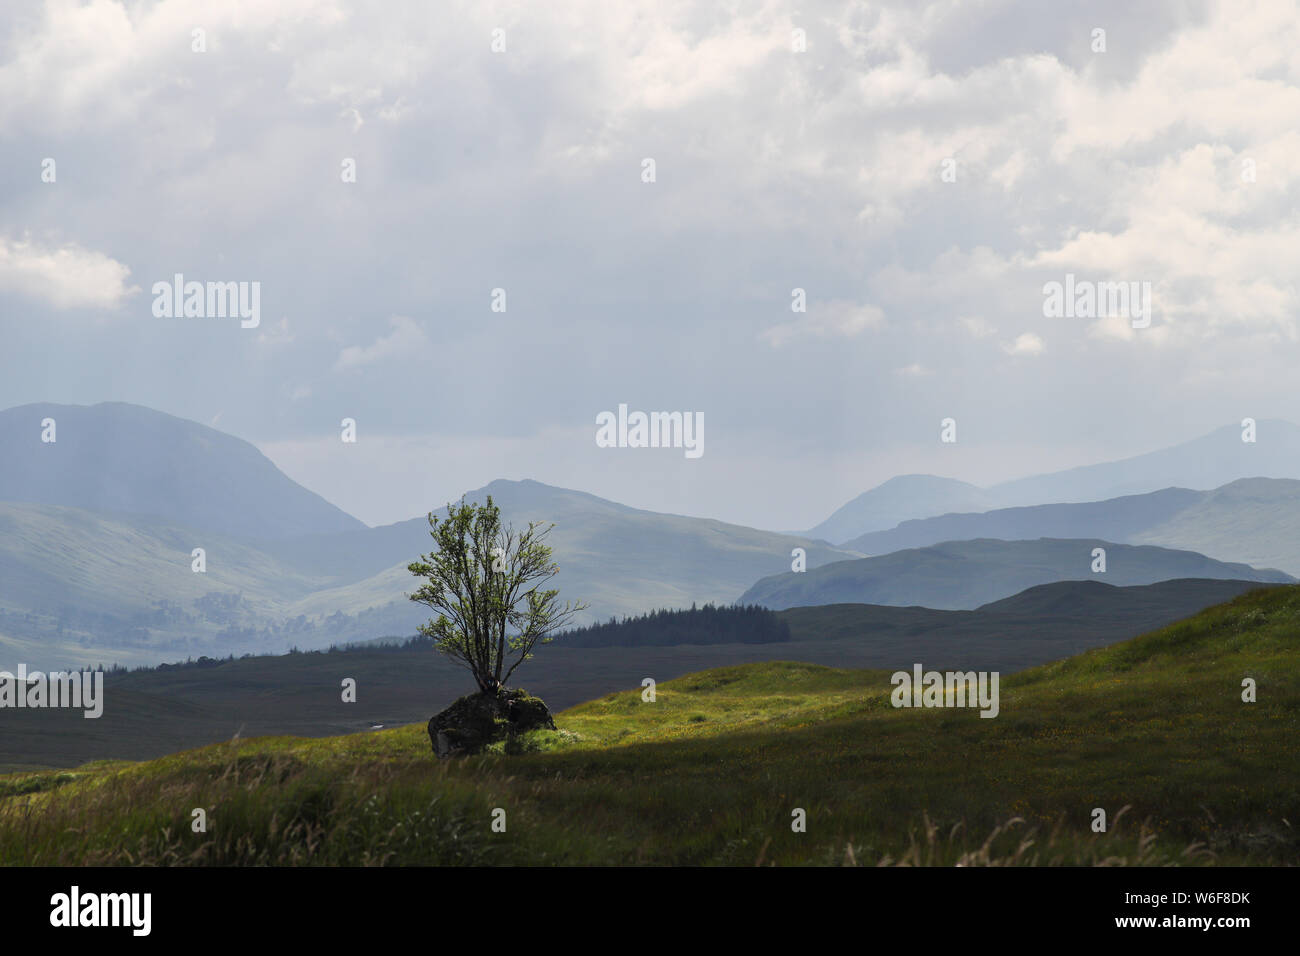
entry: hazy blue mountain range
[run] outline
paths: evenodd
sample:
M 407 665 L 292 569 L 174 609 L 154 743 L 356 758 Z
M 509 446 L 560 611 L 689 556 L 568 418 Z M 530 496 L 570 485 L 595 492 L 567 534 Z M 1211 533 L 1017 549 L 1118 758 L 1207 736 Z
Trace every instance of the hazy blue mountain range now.
M 776 609 L 815 605 L 858 603 L 949 609 L 972 609 L 1038 585 L 1056 581 L 1094 579 L 1117 586 L 1141 585 L 1177 578 L 1229 579 L 1283 584 L 1295 580 L 1285 573 L 1218 561 L 1194 552 L 1118 544 L 1098 539 L 1040 539 L 1032 541 L 981 540 L 949 541 L 927 547 L 899 551 L 881 556 L 835 562 L 806 572 L 787 572 L 760 580 L 739 598 L 741 603 L 753 603 Z M 1103 575 L 1091 572 L 1093 548 L 1106 550 L 1107 569 Z
M 416 585 L 405 566 L 431 547 L 426 516 L 371 529 L 293 482 L 250 445 L 209 428 L 131 404 L 90 406 L 30 405 L 0 413 L 0 434 L 6 453 L 0 461 L 0 664 L 138 663 L 181 656 L 273 651 L 412 632 L 428 612 L 404 598 Z M 469 501 L 494 496 L 508 522 L 555 521 L 551 539 L 561 571 L 555 582 L 564 597 L 590 603 L 584 622 L 705 602 L 726 603 L 759 578 L 790 567 L 792 548 L 805 547 L 810 567 L 858 555 L 820 542 L 710 520 L 649 512 L 532 481 L 499 481 L 466 494 Z M 57 421 L 56 443 L 40 442 L 42 418 Z M 194 548 L 205 549 L 206 572 L 192 571 Z
M 1286 479 L 1246 478 L 1207 492 L 1173 488 L 1151 493 L 1086 503 L 1055 504 L 995 510 L 971 514 L 952 514 L 904 522 L 891 530 L 869 533 L 848 541 L 844 546 L 867 555 L 881 555 L 907 548 L 923 547 L 945 541 L 979 538 L 1014 540 L 1047 537 L 1097 537 L 1128 544 L 1150 544 L 1197 551 L 1222 560 L 1242 562 L 1257 567 L 1275 567 L 1293 574 L 1300 574 L 1300 481 Z
M 134 405 L 107 403 L 93 406 L 27 405 L 0 414 L 0 664 L 140 663 L 189 656 L 278 651 L 413 632 L 427 612 L 404 598 L 416 584 L 405 566 L 431 546 L 425 516 L 371 529 L 290 480 L 250 444 L 198 424 Z M 990 564 L 904 552 L 872 567 L 889 569 L 876 587 L 824 588 L 820 568 L 862 557 L 865 551 L 711 520 L 650 512 L 534 481 L 498 481 L 466 494 L 471 501 L 493 496 L 510 522 L 555 521 L 551 539 L 562 572 L 556 580 L 563 597 L 591 603 L 583 622 L 764 593 L 789 572 L 792 548 L 805 548 L 810 571 L 797 577 L 796 591 L 817 583 L 817 593 L 799 597 L 798 603 L 857 602 L 967 607 L 1061 577 L 1087 576 L 1087 552 L 1051 559 L 1020 552 L 989 552 Z M 1263 481 L 1205 495 L 1173 488 L 1152 501 L 1104 502 L 1090 511 L 1012 516 L 994 533 L 972 525 L 946 538 L 1009 535 L 1116 539 L 1196 538 L 1217 558 L 1257 542 L 1265 564 L 1291 553 L 1295 492 Z M 1113 553 L 1110 582 L 1133 583 L 1188 576 L 1278 580 L 1196 555 L 1169 560 L 1153 549 L 1134 564 Z M 924 487 L 946 505 L 975 499 L 978 489 L 957 482 L 907 475 L 887 492 Z M 40 441 L 44 418 L 56 419 L 57 442 Z M 206 572 L 190 569 L 194 548 L 205 549 Z M 1047 514 L 1056 522 L 1046 535 L 1037 531 Z M 910 525 L 896 534 L 931 533 Z
M 1128 496 L 1097 502 L 1052 504 L 990 510 L 977 513 L 955 513 L 903 522 L 891 530 L 873 532 L 854 538 L 848 546 L 869 556 L 931 545 L 944 541 L 984 538 L 1023 540 L 1044 537 L 1096 537 L 1128 543 L 1131 536 L 1156 526 L 1203 499 L 1205 493 L 1186 489 L 1172 488 L 1144 495 Z
M 1002 483 L 991 488 L 1000 506 L 1064 502 L 1095 501 L 1119 496 L 1145 493 L 1171 487 L 1211 490 L 1242 478 L 1258 477 L 1300 479 L 1300 426 L 1281 420 L 1259 420 L 1256 427 L 1255 443 L 1243 442 L 1240 424 L 1228 424 L 1202 437 L 1153 452 L 1113 462 L 1091 465 Z
M 410 635 L 429 612 L 405 599 L 417 584 L 405 566 L 431 547 L 426 517 L 374 529 L 270 542 L 252 542 L 142 516 L 100 514 L 62 506 L 0 503 L 0 662 L 144 662 L 190 655 L 278 651 L 388 635 Z M 792 548 L 805 547 L 810 567 L 856 555 L 820 543 L 708 520 L 639 511 L 587 495 L 530 482 L 497 481 L 466 496 L 482 502 L 491 493 L 507 519 L 520 526 L 530 520 L 557 521 L 550 537 L 561 572 L 553 581 L 566 599 L 581 599 L 592 605 L 580 621 L 593 621 L 657 608 L 728 602 L 757 578 L 790 566 Z M 191 553 L 196 546 L 205 550 L 206 573 L 193 573 Z
M 549 537 L 561 573 L 553 580 L 565 598 L 582 599 L 592 605 L 584 620 L 598 620 L 664 607 L 688 607 L 693 603 L 726 603 L 760 577 L 790 567 L 794 547 L 805 548 L 809 567 L 858 556 L 857 552 L 836 548 L 802 537 L 793 537 L 712 520 L 642 511 L 583 492 L 553 487 L 531 480 L 498 480 L 465 495 L 467 500 L 485 501 L 489 494 L 502 509 L 503 519 L 521 527 L 531 520 L 556 523 Z M 270 543 L 265 550 L 296 569 L 324 575 L 333 582 L 358 581 L 351 590 L 365 592 L 362 604 L 414 589 L 405 565 L 431 547 L 426 516 L 387 526 L 332 536 L 314 536 Z M 410 606 L 411 621 L 423 620 L 421 608 Z M 435 512 L 445 514 L 445 504 Z
M 153 516 L 197 530 L 211 530 L 227 536 L 263 539 L 365 528 L 363 523 L 287 477 L 252 444 L 206 426 L 137 405 L 114 402 L 85 406 L 44 403 L 24 405 L 0 411 L 0 501 L 60 505 L 98 512 Z M 55 420 L 55 442 L 42 442 L 42 421 Z
M 956 512 L 974 512 L 983 511 L 996 506 L 996 500 L 988 492 L 965 482 L 929 475 L 904 475 L 892 479 L 860 495 L 839 508 L 820 524 L 806 532 L 808 536 L 832 542 L 845 541 L 869 531 L 891 528 L 909 519 Z
M 927 475 L 909 475 L 896 478 L 866 492 L 836 510 L 828 519 L 806 533 L 810 536 L 845 543 L 868 533 L 888 530 L 905 521 L 955 513 L 976 512 L 1049 503 L 1100 501 L 1117 497 L 1144 494 L 1168 488 L 1210 490 L 1242 478 L 1259 477 L 1300 479 L 1300 427 L 1286 421 L 1262 420 L 1256 423 L 1255 443 L 1242 442 L 1242 427 L 1229 424 L 1200 438 L 1135 457 L 1014 480 L 984 488 L 951 479 Z

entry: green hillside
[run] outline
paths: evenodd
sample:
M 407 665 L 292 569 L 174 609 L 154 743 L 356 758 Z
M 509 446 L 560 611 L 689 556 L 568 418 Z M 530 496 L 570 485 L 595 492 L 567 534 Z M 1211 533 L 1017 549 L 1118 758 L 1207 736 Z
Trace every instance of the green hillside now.
M 887 671 L 845 671 L 785 661 L 703 671 L 660 685 L 655 703 L 643 703 L 639 688 L 582 704 L 557 715 L 558 732 L 539 732 L 524 740 L 523 752 L 436 763 L 421 725 L 326 739 L 264 738 L 212 746 L 140 764 L 121 763 L 0 777 L 0 864 L 462 864 L 840 864 L 1294 864 L 1300 861 L 1300 727 L 1300 586 L 1251 593 L 1145 636 L 1005 677 L 999 718 L 982 720 L 974 710 L 892 708 Z M 1109 832 L 1095 835 L 1088 827 L 1096 806 L 1108 813 Z M 1258 703 L 1241 702 L 1242 678 L 1258 681 Z M 191 831 L 193 808 L 208 810 L 207 833 Z M 791 811 L 807 811 L 807 833 L 791 832 Z M 495 808 L 506 811 L 506 833 L 490 829 Z
M 1237 481 L 1204 494 L 1201 500 L 1159 524 L 1132 535 L 1131 542 L 1197 550 L 1223 560 L 1243 562 L 1258 567 L 1275 567 L 1294 574 L 1300 574 L 1300 481 L 1264 478 L 1251 478 Z
M 208 653 L 212 648 L 281 650 L 280 642 L 261 644 L 231 638 L 231 629 L 282 621 L 296 615 L 295 603 L 322 587 L 325 582 L 294 571 L 249 544 L 210 532 L 200 532 L 160 519 L 122 515 L 105 515 L 62 506 L 0 502 L 0 665 L 13 666 L 18 660 L 46 666 L 155 659 L 159 651 Z M 207 571 L 197 574 L 192 568 L 192 549 L 204 548 Z
M 809 568 L 858 556 L 858 552 L 834 548 L 803 537 L 784 535 L 708 519 L 640 510 L 579 491 L 554 487 L 532 480 L 498 480 L 465 495 L 467 500 L 484 502 L 490 494 L 507 521 L 523 527 L 531 520 L 556 524 L 548 539 L 561 570 L 552 583 L 564 596 L 579 598 L 591 604 L 587 623 L 662 608 L 688 607 L 693 603 L 729 603 L 758 578 L 790 568 L 792 548 L 805 548 Z M 396 599 L 413 587 L 406 565 L 431 545 L 425 516 L 382 528 L 272 543 L 266 549 L 292 566 L 332 574 L 342 586 L 305 600 L 300 607 L 309 617 L 335 607 L 367 607 Z M 404 606 L 406 629 L 395 629 L 390 621 L 374 634 L 412 633 L 425 616 L 419 607 Z M 445 513 L 445 501 L 434 512 Z
M 877 554 L 944 541 L 978 537 L 1028 538 L 1047 537 L 1101 537 L 1138 543 L 1125 535 L 1164 519 L 1160 490 L 1174 488 L 1183 495 L 1199 496 L 1188 489 L 1215 489 L 1243 479 L 1290 479 L 1300 475 L 1300 427 L 1284 420 L 1259 420 L 1259 443 L 1243 443 L 1240 424 L 1225 425 L 1197 439 L 1137 456 L 1008 481 L 985 488 L 931 475 L 899 476 L 853 499 L 808 533 L 867 554 Z M 1148 499 L 1129 511 L 1119 533 L 1107 529 L 1109 504 L 1122 504 L 1121 497 Z M 1223 559 L 1259 563 L 1246 557 L 1210 549 L 1193 540 L 1176 539 L 1167 546 L 1202 551 Z M 1261 561 L 1292 572 L 1297 552 L 1287 549 Z M 1060 527 L 1085 517 L 1101 521 L 1100 527 Z M 1104 507 L 1076 509 L 1065 503 L 1102 503 Z M 1031 522 L 1036 527 L 1014 531 L 1005 526 Z M 1252 539 L 1243 532 L 1233 543 L 1249 545 Z M 987 521 L 970 521 L 993 508 Z M 1051 506 L 1035 515 L 1030 508 L 1041 505 Z
M 414 633 L 428 612 L 404 598 L 414 587 L 407 565 L 432 546 L 426 517 L 378 528 L 266 542 L 241 540 L 138 515 L 102 514 L 65 506 L 0 502 L 0 666 L 52 667 L 115 662 L 132 665 L 186 656 L 281 653 L 293 646 L 316 649 L 337 642 Z M 561 570 L 553 583 L 567 597 L 589 602 L 588 622 L 663 608 L 729 602 L 759 578 L 790 567 L 792 548 L 805 547 L 810 568 L 858 554 L 811 541 L 711 520 L 648 512 L 532 481 L 498 481 L 467 495 L 470 501 L 493 495 L 507 520 L 521 527 L 533 520 L 557 523 L 549 539 Z M 191 551 L 198 546 L 206 549 L 207 573 L 191 571 Z
M 1018 540 L 977 539 L 959 540 L 872 557 L 839 561 L 802 572 L 788 571 L 759 580 L 737 600 L 742 604 L 758 604 L 775 610 L 814 605 L 858 603 L 921 607 L 951 610 L 972 609 L 1051 582 L 1092 579 L 1119 586 L 1145 585 L 1180 578 L 1232 579 L 1272 583 L 1295 583 L 1295 579 L 1283 572 L 1220 561 L 1195 552 L 1115 543 L 1095 538 Z M 1107 562 L 1105 572 L 1093 572 L 1094 549 L 1104 549 Z
M 173 524 L 228 535 L 264 540 L 313 533 L 365 529 L 365 524 L 290 479 L 250 443 L 207 426 L 145 407 L 122 402 L 104 402 L 93 405 L 38 403 L 0 410 L 0 501 L 61 505 L 99 512 L 157 516 Z M 42 441 L 46 420 L 55 422 L 53 441 Z
M 1043 538 L 1099 538 L 1129 544 L 1143 544 L 1195 551 L 1220 560 L 1300 574 L 1300 481 L 1276 478 L 1244 478 L 1207 492 L 1174 487 L 1146 494 L 1078 503 L 1058 503 L 953 514 L 904 522 L 889 530 L 870 533 L 845 541 L 841 547 L 877 556 L 952 541 L 985 538 L 1028 540 Z
M 790 627 L 792 642 L 691 644 L 636 643 L 638 633 L 622 634 L 615 646 L 581 647 L 565 633 L 527 666 L 528 688 L 559 711 L 651 676 L 662 682 L 697 671 L 763 661 L 792 660 L 841 668 L 896 668 L 900 661 L 920 660 L 939 669 L 997 669 L 1004 675 L 1143 634 L 1259 587 L 1252 582 L 1191 579 L 1125 589 L 1090 581 L 1046 584 L 972 612 L 866 605 L 828 605 L 773 612 Z M 100 718 L 88 723 L 77 710 L 8 710 L 0 740 L 0 772 L 74 767 L 98 759 L 146 760 L 243 736 L 329 736 L 426 721 L 431 713 L 465 692 L 465 671 L 425 645 L 398 648 L 370 645 L 345 652 L 263 655 L 105 674 L 106 709 Z M 338 690 L 343 677 L 354 678 L 360 691 L 356 704 L 343 705 Z

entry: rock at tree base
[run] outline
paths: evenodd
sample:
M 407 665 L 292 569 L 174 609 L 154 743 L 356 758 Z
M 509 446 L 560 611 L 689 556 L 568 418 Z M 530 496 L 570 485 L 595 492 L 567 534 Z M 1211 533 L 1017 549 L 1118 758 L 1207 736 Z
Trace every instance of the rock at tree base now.
M 495 693 L 483 691 L 460 698 L 428 721 L 428 731 L 434 752 L 439 758 L 480 752 L 490 744 L 536 729 L 556 729 L 551 714 L 543 701 L 520 688 Z

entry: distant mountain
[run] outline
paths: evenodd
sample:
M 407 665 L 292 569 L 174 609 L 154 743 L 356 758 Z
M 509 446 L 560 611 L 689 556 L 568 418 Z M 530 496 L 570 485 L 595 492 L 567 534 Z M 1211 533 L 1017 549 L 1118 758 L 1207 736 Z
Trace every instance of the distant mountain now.
M 893 529 L 864 535 L 847 542 L 844 547 L 871 556 L 948 541 L 975 538 L 1022 540 L 1043 537 L 1097 537 L 1128 544 L 1150 544 L 1196 551 L 1221 560 L 1236 561 L 1258 567 L 1275 567 L 1292 574 L 1300 574 L 1300 480 L 1253 478 L 1239 480 L 1209 492 L 1173 488 L 1142 495 L 1121 497 L 1098 502 L 1056 504 L 992 510 L 977 514 L 953 514 L 906 522 Z
M 27 405 L 0 413 L 0 666 L 22 659 L 33 665 L 155 661 L 183 655 L 272 652 L 412 633 L 427 612 L 404 598 L 416 585 L 405 566 L 432 545 L 425 517 L 371 529 L 293 482 L 250 444 L 210 428 L 137 406 L 109 403 L 93 406 Z M 465 496 L 481 502 L 491 493 L 509 522 L 551 521 L 561 597 L 590 602 L 582 623 L 653 610 L 744 599 L 774 607 L 827 603 L 922 604 L 937 608 L 970 608 L 1052 580 L 1090 579 L 1090 548 L 1100 543 L 1109 550 L 1106 583 L 1139 584 L 1179 577 L 1291 580 L 1247 565 L 1300 567 L 1300 482 L 1258 479 L 1206 492 L 1174 488 L 1141 497 L 923 518 L 853 540 L 853 548 L 693 517 L 656 513 L 533 481 L 496 481 Z M 905 476 L 858 498 L 817 530 L 829 537 L 855 523 L 887 521 L 924 507 L 985 509 L 991 500 L 971 485 L 930 476 Z M 1284 444 L 1290 425 L 1262 422 L 1259 443 Z M 792 548 L 805 548 L 809 571 L 789 574 Z M 57 442 L 41 442 L 42 419 L 57 421 Z M 205 549 L 206 572 L 191 571 L 192 549 Z M 1229 564 L 1174 547 L 1246 562 Z M 1282 461 L 1271 451 L 1255 464 Z M 890 553 L 860 561 L 868 549 Z M 978 540 L 1005 536 L 1035 540 Z
M 141 406 L 115 402 L 87 406 L 40 403 L 0 411 L 0 500 L 71 507 L 95 512 L 152 516 L 197 530 L 256 540 L 363 528 L 367 526 L 281 473 L 255 446 L 217 430 Z M 42 442 L 43 419 L 55 420 L 55 442 Z
M 1225 426 L 1197 439 L 1123 460 L 1092 465 L 1002 483 L 989 489 L 999 506 L 1026 505 L 1053 502 L 1095 501 L 1125 495 L 1140 494 L 1169 487 L 1209 490 L 1243 478 L 1256 477 L 1300 479 L 1300 427 L 1282 420 L 1258 420 L 1254 442 L 1242 442 L 1242 429 L 1237 423 Z
M 1178 578 L 1145 585 L 1119 586 L 1098 580 L 1067 580 L 1032 587 L 1009 597 L 982 605 L 975 610 L 979 614 L 1017 616 L 1039 622 L 1066 617 L 1097 623 L 1122 618 L 1130 623 L 1133 633 L 1156 628 L 1194 614 L 1206 607 L 1225 602 L 1249 590 L 1275 585 L 1253 581 L 1200 578 Z
M 153 516 L 95 512 L 55 505 L 0 502 L 0 667 L 21 661 L 46 667 L 99 662 L 143 663 L 185 656 L 278 652 L 384 636 L 413 634 L 429 611 L 405 599 L 418 584 L 405 567 L 432 546 L 426 517 L 387 526 L 260 542 L 196 529 Z M 533 481 L 498 481 L 465 496 L 481 502 L 491 493 L 507 522 L 556 521 L 549 539 L 562 572 L 553 581 L 564 599 L 582 599 L 591 605 L 582 622 L 708 602 L 725 603 L 754 580 L 790 566 L 792 548 L 805 547 L 810 568 L 858 554 L 811 541 L 709 520 L 653 513 Z M 191 551 L 205 549 L 206 572 L 193 572 Z
M 778 534 L 712 520 L 640 510 L 579 491 L 558 488 L 531 480 L 498 480 L 465 495 L 466 500 L 484 502 L 490 494 L 502 511 L 503 521 L 524 527 L 529 521 L 555 522 L 549 540 L 561 571 L 553 581 L 564 599 L 582 599 L 592 605 L 584 621 L 710 602 L 725 603 L 760 576 L 790 568 L 793 548 L 805 548 L 809 568 L 859 555 L 854 551 L 834 548 L 808 538 Z M 267 544 L 266 551 L 304 573 L 324 575 L 335 581 L 359 581 L 366 594 L 363 603 L 414 589 L 406 564 L 431 548 L 427 516 L 387 526 L 331 536 L 316 536 Z M 409 605 L 412 622 L 422 620 L 420 607 Z M 445 514 L 445 504 L 434 511 Z
M 900 661 L 921 660 L 941 668 L 950 666 L 1013 670 L 1058 659 L 1088 648 L 1099 647 L 1170 624 L 1256 588 L 1274 586 L 1246 581 L 1207 579 L 1175 579 L 1148 585 L 1119 587 L 1096 580 L 1063 581 L 1037 586 L 972 610 L 945 610 L 865 604 L 839 604 L 790 608 L 775 613 L 791 627 L 793 657 L 807 659 L 803 648 L 832 642 L 867 655 L 862 666 L 898 667 Z
M 1300 481 L 1270 478 L 1251 478 L 1235 481 L 1202 495 L 1200 499 L 1162 521 L 1132 534 L 1131 542 L 1194 549 L 1221 559 L 1243 562 L 1256 566 L 1276 567 L 1300 576 Z
M 855 498 L 807 534 L 853 548 L 852 540 L 875 532 L 889 530 L 904 522 L 954 513 L 973 513 L 1043 504 L 1089 502 L 1150 493 L 1169 488 L 1210 490 L 1240 479 L 1255 477 L 1300 479 L 1300 427 L 1278 419 L 1257 421 L 1254 442 L 1242 442 L 1242 427 L 1233 423 L 1197 439 L 1138 456 L 1005 482 L 984 489 L 951 479 L 912 475 L 895 478 Z
M 844 541 L 867 532 L 891 528 L 903 521 L 954 512 L 982 511 L 995 506 L 995 499 L 978 487 L 957 480 L 929 475 L 907 475 L 894 478 L 860 495 L 838 509 L 825 521 L 806 532 L 807 536 L 833 542 Z
M 1127 496 L 1098 502 L 1041 505 L 991 510 L 979 513 L 960 513 L 903 522 L 891 530 L 869 533 L 850 540 L 844 546 L 868 555 L 881 555 L 908 548 L 925 547 L 939 542 L 980 538 L 1024 540 L 1046 537 L 1076 538 L 1093 537 L 1129 543 L 1133 535 L 1157 526 L 1202 500 L 1206 493 L 1187 489 L 1171 488 L 1144 495 Z
M 943 542 L 930 547 L 904 550 L 881 556 L 837 562 L 800 573 L 788 572 L 760 580 L 739 598 L 739 603 L 755 603 L 774 609 L 827 604 L 862 603 L 949 609 L 971 609 L 1038 585 L 1061 580 L 1093 580 L 1122 586 L 1148 584 L 1176 578 L 1205 578 L 1287 583 L 1295 580 L 1282 572 L 1217 561 L 1193 552 L 1119 544 L 1097 539 L 1042 539 L 1031 541 L 1003 541 L 988 539 Z M 1091 572 L 1093 548 L 1105 548 L 1108 570 L 1102 575 Z
M 313 534 L 267 543 L 262 547 L 270 553 L 298 567 L 339 580 L 355 580 L 389 570 L 399 563 L 404 574 L 405 564 L 431 547 L 427 515 L 383 526 L 333 534 Z M 552 532 L 552 539 L 569 534 L 569 523 L 575 519 L 588 523 L 617 522 L 639 516 L 671 517 L 642 511 L 580 491 L 558 488 L 532 480 L 514 481 L 499 479 L 481 488 L 463 493 L 465 501 L 483 503 L 490 494 L 502 510 L 503 522 L 524 525 L 530 520 L 563 523 Z M 430 512 L 443 517 L 447 516 L 446 500 L 430 502 Z M 628 543 L 626 537 L 619 539 L 620 546 Z M 680 519 L 689 522 L 703 519 Z
M 0 668 L 21 662 L 44 667 L 89 663 L 141 663 L 189 653 L 279 651 L 315 635 L 304 617 L 295 628 L 291 621 L 308 610 L 297 604 L 329 585 L 327 580 L 299 573 L 245 541 L 189 528 L 148 516 L 102 514 L 59 506 L 0 502 Z M 193 571 L 193 548 L 205 550 L 206 571 Z M 280 635 L 257 633 L 272 626 L 282 631 Z

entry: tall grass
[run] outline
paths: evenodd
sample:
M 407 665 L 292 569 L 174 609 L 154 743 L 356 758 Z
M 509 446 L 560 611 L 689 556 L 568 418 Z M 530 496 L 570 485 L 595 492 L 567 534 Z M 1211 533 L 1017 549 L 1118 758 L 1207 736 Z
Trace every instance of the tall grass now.
M 446 762 L 433 760 L 422 725 L 326 739 L 270 738 L 240 740 L 138 764 L 118 763 L 0 777 L 0 863 L 34 865 L 362 865 L 597 864 L 974 866 L 1296 864 L 1300 847 L 1300 587 L 1251 594 L 1142 638 L 1004 679 L 1000 717 L 987 721 L 971 710 L 896 710 L 888 704 L 889 674 L 774 662 L 717 669 L 660 684 L 654 704 L 635 690 L 607 696 L 556 715 L 560 731 L 531 734 L 505 752 Z M 1241 702 L 1242 676 L 1258 680 L 1258 703 Z M 1109 817 L 1105 833 L 1091 831 L 1098 807 Z M 194 808 L 207 811 L 206 832 L 192 828 Z M 793 811 L 806 812 L 806 833 L 791 829 Z M 505 832 L 492 829 L 493 810 L 505 811 Z

